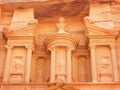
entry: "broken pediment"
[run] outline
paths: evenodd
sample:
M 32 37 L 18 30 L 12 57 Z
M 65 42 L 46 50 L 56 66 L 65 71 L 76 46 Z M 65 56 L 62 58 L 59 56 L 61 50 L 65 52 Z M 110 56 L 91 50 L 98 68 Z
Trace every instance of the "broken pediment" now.
M 94 35 L 100 35 L 98 36 L 107 35 L 108 36 L 113 35 L 117 35 L 119 31 L 117 30 L 110 30 L 99 27 L 95 25 L 93 19 L 92 21 L 90 17 L 85 17 L 84 20 L 85 24 L 87 28 L 87 30 L 86 31 L 89 36 Z
M 36 26 L 38 22 L 37 20 L 34 21 L 28 24 L 28 26 L 24 28 L 15 30 L 11 30 L 10 28 L 3 28 L 3 33 L 4 33 L 6 37 L 15 36 L 34 36 L 34 31 Z

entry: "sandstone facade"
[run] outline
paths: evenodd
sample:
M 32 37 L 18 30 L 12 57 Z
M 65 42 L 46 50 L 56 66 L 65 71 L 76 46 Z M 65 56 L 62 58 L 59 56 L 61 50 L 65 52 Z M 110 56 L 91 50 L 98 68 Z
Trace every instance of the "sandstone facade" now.
M 67 0 L 34 0 L 36 1 L 28 0 L 19 0 L 19 2 L 16 0 L 1 0 L 0 7 L 0 90 L 103 90 L 120 90 L 120 34 L 120 0 Z

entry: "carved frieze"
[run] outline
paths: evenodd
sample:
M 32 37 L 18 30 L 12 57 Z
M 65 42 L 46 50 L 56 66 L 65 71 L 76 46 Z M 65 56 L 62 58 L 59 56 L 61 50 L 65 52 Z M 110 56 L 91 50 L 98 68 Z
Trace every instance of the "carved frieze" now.
M 99 43 L 97 44 L 102 43 L 115 43 L 115 39 L 90 39 L 89 42 L 92 43 L 97 43 L 95 44 Z

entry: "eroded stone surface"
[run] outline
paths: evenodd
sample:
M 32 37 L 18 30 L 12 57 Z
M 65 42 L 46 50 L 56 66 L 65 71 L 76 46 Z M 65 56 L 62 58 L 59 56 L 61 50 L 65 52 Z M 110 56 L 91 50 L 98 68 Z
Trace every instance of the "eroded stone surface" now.
M 107 90 L 120 89 L 120 57 L 119 52 L 120 48 L 119 41 L 120 41 L 119 34 L 120 27 L 119 16 L 120 12 L 119 11 L 120 6 L 119 4 L 119 0 L 90 0 L 89 4 L 87 0 L 51 0 L 47 1 L 43 0 L 38 2 L 38 0 L 33 2 L 29 0 L 19 1 L 13 0 L 5 1 L 7 0 L 2 1 L 4 3 L 1 3 L 0 7 L 0 83 L 0 89 L 5 90 L 24 90 L 28 89 L 37 90 L 35 89 L 44 90 L 92 90 L 105 89 Z M 9 3 L 14 2 L 16 3 Z

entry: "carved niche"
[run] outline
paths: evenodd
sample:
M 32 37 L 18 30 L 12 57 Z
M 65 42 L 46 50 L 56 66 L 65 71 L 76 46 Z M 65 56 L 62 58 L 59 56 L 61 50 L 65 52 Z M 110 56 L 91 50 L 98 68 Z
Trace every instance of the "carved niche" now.
M 90 66 L 89 63 L 90 65 L 89 59 L 86 55 L 82 55 L 76 54 L 74 55 L 73 53 L 72 62 L 72 66 L 73 80 L 75 82 L 86 82 L 91 80 L 90 67 Z
M 41 57 L 39 57 L 36 61 L 36 82 L 45 82 L 46 76 L 46 62 L 45 58 Z
M 32 61 L 33 62 L 32 65 L 31 72 L 32 70 L 31 75 L 31 81 L 34 82 L 48 82 L 49 81 L 50 73 L 50 59 L 49 61 L 50 57 L 48 57 L 45 55 L 38 55 L 34 57 Z
M 87 69 L 88 71 L 87 66 L 87 61 L 85 56 L 79 56 L 77 59 L 77 67 L 78 79 L 79 83 L 81 81 L 82 82 L 87 81 Z

